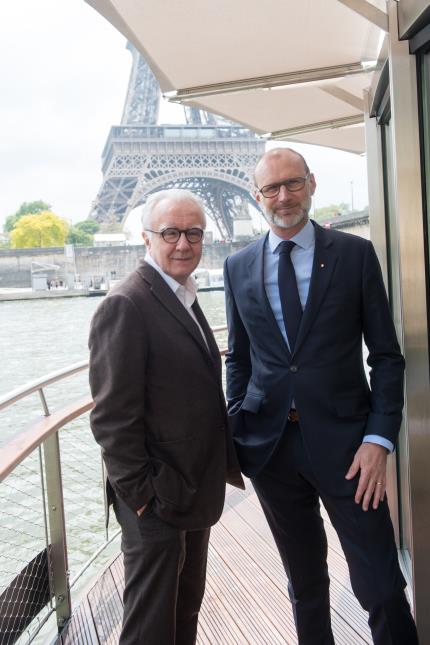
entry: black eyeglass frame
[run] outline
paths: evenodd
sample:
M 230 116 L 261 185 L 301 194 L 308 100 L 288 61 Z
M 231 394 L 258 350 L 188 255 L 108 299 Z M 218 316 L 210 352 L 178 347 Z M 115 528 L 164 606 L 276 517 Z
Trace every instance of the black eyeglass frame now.
M 182 234 L 184 234 L 187 241 L 191 244 L 197 244 L 202 241 L 204 234 L 204 230 L 198 227 L 193 227 L 189 229 L 181 229 L 174 227 L 168 227 L 160 231 L 156 231 L 149 229 L 145 229 L 145 231 L 160 235 L 166 243 L 171 244 L 177 244 Z M 165 236 L 169 232 L 174 231 L 178 234 L 177 235 L 175 240 L 167 240 Z M 190 234 L 192 235 L 197 233 L 199 231 L 200 238 L 195 240 L 190 239 Z
M 285 186 L 289 192 L 297 192 L 303 189 L 306 183 L 310 176 L 310 173 L 307 173 L 305 177 L 296 177 L 290 178 L 278 183 L 269 184 L 261 188 L 257 187 L 258 192 L 260 192 L 264 197 L 269 198 L 277 197 L 279 194 L 281 186 Z M 278 191 L 273 194 L 267 195 L 265 194 L 265 190 L 270 187 L 276 187 Z M 300 180 L 302 183 L 296 188 L 291 188 L 291 182 L 296 182 Z

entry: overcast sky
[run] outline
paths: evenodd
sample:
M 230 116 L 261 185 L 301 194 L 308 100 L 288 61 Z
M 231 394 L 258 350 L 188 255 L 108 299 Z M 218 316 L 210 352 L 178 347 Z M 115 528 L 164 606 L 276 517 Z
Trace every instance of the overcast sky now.
M 123 36 L 83 0 L 15 0 L 0 2 L 0 139 L 1 143 L 0 168 L 0 224 L 24 202 L 40 199 L 50 203 L 54 212 L 70 221 L 77 222 L 87 217 L 102 181 L 101 154 L 111 126 L 120 123 L 131 64 L 131 55 L 125 48 L 126 43 Z M 356 155 L 312 146 L 295 146 L 306 158 L 317 179 L 316 207 L 341 202 L 350 203 L 352 191 L 355 208 L 367 206 L 367 188 L 365 158 Z M 161 119 L 164 123 L 177 121 L 178 106 L 168 106 L 162 109 Z

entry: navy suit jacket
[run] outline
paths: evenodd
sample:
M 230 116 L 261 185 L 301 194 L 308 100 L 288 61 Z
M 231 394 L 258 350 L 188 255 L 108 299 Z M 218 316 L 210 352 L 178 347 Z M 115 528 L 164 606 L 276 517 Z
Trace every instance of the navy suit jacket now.
M 395 443 L 402 419 L 404 361 L 399 348 L 379 265 L 373 246 L 369 241 L 350 234 L 323 228 L 313 222 L 316 236 L 314 258 L 309 293 L 294 351 L 291 355 L 280 331 L 267 298 L 264 283 L 264 248 L 266 236 L 230 257 L 225 261 L 225 285 L 229 339 L 229 346 L 226 360 L 228 408 L 237 450 L 243 472 L 250 477 L 256 476 L 271 457 L 286 426 L 288 413 L 293 399 L 300 416 L 300 426 L 315 475 L 322 489 L 330 494 L 351 494 L 356 488 L 356 481 L 346 482 L 345 475 L 365 434 L 377 434 Z M 363 363 L 363 337 L 369 351 L 370 387 L 367 380 Z

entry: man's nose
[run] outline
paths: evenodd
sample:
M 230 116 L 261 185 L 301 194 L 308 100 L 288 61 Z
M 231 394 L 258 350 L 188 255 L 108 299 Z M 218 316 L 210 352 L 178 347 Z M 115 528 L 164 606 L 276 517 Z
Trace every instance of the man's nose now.
M 181 232 L 178 240 L 176 244 L 176 248 L 179 249 L 185 249 L 189 248 L 190 244 L 186 237 L 185 232 Z
M 288 187 L 284 184 L 282 184 L 281 183 L 278 197 L 282 199 L 283 198 L 287 198 L 291 193 L 288 189 Z

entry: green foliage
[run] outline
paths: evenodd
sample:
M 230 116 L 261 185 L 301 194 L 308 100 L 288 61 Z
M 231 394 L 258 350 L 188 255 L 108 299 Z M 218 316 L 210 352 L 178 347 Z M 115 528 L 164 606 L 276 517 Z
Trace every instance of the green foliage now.
M 4 232 L 8 232 L 7 233 L 11 232 L 18 221 L 18 219 L 16 215 L 9 215 L 6 219 L 3 228 Z
M 66 239 L 66 244 L 72 244 L 76 246 L 82 246 L 89 247 L 93 245 L 93 234 L 85 232 L 85 231 L 78 227 L 78 225 L 70 226 Z
M 316 220 L 326 219 L 347 213 L 350 209 L 348 204 L 344 203 L 340 203 L 338 204 L 332 204 L 328 206 L 320 208 L 315 209 L 315 212 L 313 216 Z
M 18 210 L 13 214 L 8 216 L 5 221 L 4 228 L 3 226 L 5 232 L 11 232 L 21 218 L 26 215 L 35 214 L 50 210 L 51 206 L 45 202 L 41 200 L 37 200 L 32 202 L 23 202 Z
M 91 218 L 77 223 L 74 226 L 85 233 L 93 235 L 98 232 L 100 228 L 100 224 L 95 220 Z
M 81 221 L 70 227 L 66 240 L 66 243 L 75 245 L 76 246 L 84 246 L 89 247 L 93 245 L 93 236 L 100 228 L 100 224 L 96 221 L 92 219 L 86 219 L 88 220 Z
M 68 232 L 68 226 L 65 221 L 50 211 L 43 211 L 39 213 L 21 216 L 11 233 L 11 244 L 12 248 L 34 248 L 63 246 Z
M 4 235 L 0 235 L 0 249 L 5 249 L 10 248 L 10 241 L 9 236 Z
M 18 210 L 15 214 L 16 216 L 21 217 L 25 215 L 41 213 L 41 212 L 50 211 L 51 205 L 41 200 L 37 200 L 32 202 L 23 202 Z

